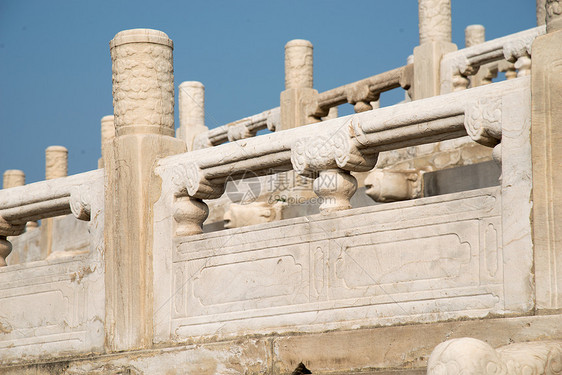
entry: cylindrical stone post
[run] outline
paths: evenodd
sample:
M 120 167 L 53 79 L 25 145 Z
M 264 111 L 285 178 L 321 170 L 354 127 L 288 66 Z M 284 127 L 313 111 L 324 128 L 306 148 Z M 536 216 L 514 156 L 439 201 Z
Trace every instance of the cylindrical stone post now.
M 545 25 L 546 21 L 546 0 L 536 0 L 536 18 L 537 26 Z
M 532 45 L 532 56 L 522 55 L 515 64 L 519 75 L 531 73 L 531 120 L 532 194 L 532 216 L 531 220 L 533 241 L 534 290 L 535 294 L 534 307 L 539 314 L 562 309 L 562 238 L 562 185 L 562 174 L 560 170 L 562 163 L 562 126 L 562 113 L 559 109 L 562 101 L 562 47 L 562 0 L 546 0 L 546 34 L 536 37 Z M 504 152 L 506 145 L 504 143 L 502 163 L 504 167 L 509 161 Z
M 115 138 L 115 134 L 114 115 L 108 115 L 101 118 L 101 139 L 102 145 L 114 139 Z
M 3 177 L 3 187 L 4 189 L 21 186 L 25 185 L 25 173 L 20 170 L 5 170 Z M 35 221 L 31 221 L 26 224 L 26 228 L 29 229 L 37 228 L 39 224 Z
M 451 4 L 450 0 L 418 0 L 419 22 L 419 31 L 420 45 L 414 48 L 414 60 L 413 89 L 410 94 L 413 100 L 417 100 L 442 94 L 441 89 L 441 60 L 444 55 L 453 51 L 457 50 L 456 44 L 451 43 Z
M 194 126 L 205 126 L 205 90 L 204 86 L 201 82 L 193 81 L 187 81 L 179 84 L 179 115 L 180 127 L 187 128 Z
M 101 153 L 102 157 L 98 161 L 98 168 L 103 168 L 105 148 L 106 144 L 111 141 L 115 138 L 115 134 L 114 115 L 108 115 L 101 118 Z
M 45 152 L 45 158 L 46 162 L 45 175 L 46 180 L 49 180 L 59 178 L 66 177 L 68 173 L 68 150 L 62 146 L 49 146 Z M 41 221 L 42 225 L 41 236 L 41 253 L 42 257 L 47 257 L 53 252 L 53 218 L 46 218 Z
M 119 32 L 110 43 L 113 79 L 113 99 L 116 136 L 131 134 L 157 134 L 174 136 L 174 97 L 172 41 L 166 34 L 160 31 L 147 29 L 133 29 Z
M 162 200 L 168 202 L 173 199 L 170 192 L 162 190 L 162 180 L 155 172 L 156 161 L 167 156 L 186 152 L 185 142 L 174 137 L 174 94 L 172 41 L 161 31 L 145 29 L 120 31 L 110 43 L 113 78 L 113 96 L 115 131 L 115 139 L 108 143 L 104 153 L 105 185 L 104 200 L 105 286 L 105 319 L 106 345 L 108 351 L 120 351 L 147 348 L 153 344 L 153 310 L 155 294 L 153 279 L 153 260 L 163 257 L 160 240 L 167 244 L 173 235 L 172 225 L 157 230 L 156 216 L 164 213 L 155 209 L 155 202 Z M 172 216 L 172 212 L 166 211 L 165 215 Z
M 470 25 L 465 28 L 465 47 L 469 47 L 480 44 L 485 42 L 485 26 L 476 24 L 474 25 Z
M 45 176 L 46 180 L 48 180 L 67 176 L 68 168 L 68 151 L 65 147 L 61 146 L 50 146 L 45 150 L 46 162 Z
M 288 42 L 285 46 L 285 89 L 281 94 L 280 100 L 281 108 L 281 125 L 275 130 L 284 130 L 320 121 L 318 117 L 314 116 L 311 112 L 315 110 L 317 105 L 316 100 L 318 93 L 313 87 L 313 47 L 312 43 L 306 40 L 296 39 Z
M 6 170 L 3 175 L 3 189 L 26 185 L 25 184 L 25 174 L 23 171 L 19 170 Z
M 420 45 L 421 45 L 431 42 L 451 42 L 451 0 L 418 0 L 419 18 L 419 27 Z
M 187 81 L 179 84 L 178 104 L 180 126 L 178 130 L 177 138 L 184 140 L 190 152 L 193 148 L 193 141 L 197 135 L 208 130 L 205 126 L 205 90 L 204 86 L 201 82 L 193 81 Z
M 310 41 L 299 39 L 288 41 L 285 47 L 285 89 L 300 88 L 313 88 L 313 46 Z

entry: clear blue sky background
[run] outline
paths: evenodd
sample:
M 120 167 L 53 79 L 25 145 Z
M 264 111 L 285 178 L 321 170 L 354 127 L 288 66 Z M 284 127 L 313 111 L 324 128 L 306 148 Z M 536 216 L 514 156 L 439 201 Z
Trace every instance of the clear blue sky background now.
M 23 169 L 28 183 L 44 179 L 44 149 L 50 145 L 63 145 L 69 149 L 69 175 L 95 169 L 100 155 L 100 118 L 113 112 L 111 90 L 111 63 L 108 43 L 118 31 L 133 28 L 154 28 L 166 32 L 174 42 L 176 99 L 178 83 L 188 80 L 202 81 L 206 87 L 206 124 L 212 128 L 279 105 L 279 95 L 284 87 L 284 44 L 291 39 L 309 39 L 314 45 L 314 88 L 322 91 L 403 65 L 418 43 L 417 1 L 411 0 L 389 1 L 376 0 L 364 1 L 123 1 L 38 1 L 0 0 L 0 173 L 7 169 Z M 488 40 L 536 26 L 535 0 L 452 0 L 453 40 L 461 49 L 464 45 L 464 28 L 471 24 L 484 24 Z M 387 105 L 404 98 L 399 88 L 395 93 L 381 96 L 382 104 Z M 349 113 L 350 109 L 343 109 L 340 113 Z

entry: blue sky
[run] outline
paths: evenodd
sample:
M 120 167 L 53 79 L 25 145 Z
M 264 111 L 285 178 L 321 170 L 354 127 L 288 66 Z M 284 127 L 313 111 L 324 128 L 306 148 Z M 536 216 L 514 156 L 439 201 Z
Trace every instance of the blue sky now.
M 314 85 L 320 92 L 403 65 L 418 43 L 417 1 L 412 0 L 390 1 L 233 1 L 36 1 L 0 0 L 0 173 L 7 169 L 23 169 L 28 183 L 44 179 L 44 149 L 51 145 L 63 145 L 69 149 L 69 175 L 95 169 L 100 155 L 100 118 L 113 112 L 111 92 L 111 64 L 108 42 L 121 30 L 141 27 L 162 30 L 174 40 L 175 94 L 181 81 L 196 80 L 206 85 L 206 125 L 212 128 L 279 105 L 279 95 L 284 87 L 284 44 L 291 39 L 309 39 L 314 45 Z M 472 23 L 486 26 L 486 39 L 492 39 L 536 26 L 535 2 L 531 0 L 452 0 L 453 40 L 461 49 L 464 45 L 464 28 Z M 380 97 L 383 105 L 391 104 L 404 96 L 399 90 Z M 351 113 L 344 107 L 340 113 Z

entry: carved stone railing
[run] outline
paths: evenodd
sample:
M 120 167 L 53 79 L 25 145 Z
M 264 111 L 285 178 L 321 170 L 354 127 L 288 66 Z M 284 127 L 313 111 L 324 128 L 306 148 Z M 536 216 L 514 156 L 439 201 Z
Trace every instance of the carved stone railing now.
M 317 100 L 308 107 L 308 116 L 320 119 L 329 115 L 330 109 L 346 103 L 353 104 L 356 113 L 374 109 L 371 102 L 377 102 L 381 93 L 400 87 L 406 90 L 410 89 L 413 71 L 413 63 L 376 75 L 317 94 Z M 274 131 L 279 128 L 280 118 L 280 106 L 258 114 L 229 123 L 207 131 L 196 136 L 192 146 L 195 150 L 218 145 L 230 141 L 230 142 L 255 136 L 258 131 L 264 129 Z
M 211 149 L 203 149 L 162 159 L 158 170 L 164 181 L 173 181 L 176 187 L 174 195 L 182 205 L 182 214 L 177 217 L 178 222 L 195 221 L 197 225 L 180 225 L 182 234 L 199 233 L 202 221 L 206 216 L 203 199 L 218 198 L 224 191 L 224 183 L 227 178 L 238 178 L 248 171 L 262 175 L 293 169 L 301 174 L 312 175 L 317 172 L 342 177 L 352 185 L 356 184 L 348 172 L 368 171 L 375 166 L 379 152 L 461 137 L 468 134 L 475 141 L 489 147 L 497 146 L 501 138 L 498 118 L 501 114 L 501 103 L 488 97 L 496 91 L 513 90 L 522 82 L 512 83 L 508 82 L 488 87 L 477 88 L 479 96 L 458 94 L 432 98 L 379 109 L 373 113 L 352 115 L 286 131 L 233 142 Z M 354 188 L 343 188 L 344 182 L 336 189 L 326 193 L 321 186 L 316 187 L 317 193 L 325 198 L 336 197 L 341 209 L 353 194 Z M 321 211 L 329 212 L 331 208 L 321 206 Z M 337 194 L 350 195 L 346 199 Z M 323 179 L 317 176 L 318 181 Z
M 516 64 L 514 68 L 518 70 L 517 77 L 530 75 L 531 51 L 531 46 L 536 37 L 545 34 L 546 30 L 545 26 L 540 26 L 535 28 L 524 31 L 471 46 L 467 48 L 446 54 L 441 61 L 441 94 L 466 89 L 469 82 L 467 77 L 476 74 L 481 66 L 494 62 L 505 60 Z
M 102 352 L 104 348 L 104 298 L 105 294 L 104 277 L 104 213 L 103 209 L 104 169 L 93 171 L 0 190 L 0 263 L 4 261 L 11 247 L 10 239 L 15 245 L 29 235 L 45 237 L 45 222 L 47 218 L 73 213 L 78 219 L 87 220 L 88 232 L 85 236 L 87 250 L 66 251 L 54 246 L 53 256 L 37 258 L 29 262 L 13 263 L 6 267 L 0 267 L 0 302 L 2 312 L 0 318 L 0 355 L 3 364 L 27 360 L 34 357 L 44 357 L 65 354 Z M 10 238 L 21 233 L 26 222 L 42 219 L 40 227 L 20 237 Z M 76 231 L 69 230 L 56 236 L 75 241 Z M 30 243 L 19 244 L 18 251 L 28 247 Z M 46 244 L 41 240 L 42 249 Z
M 413 64 L 409 64 L 380 74 L 332 89 L 318 94 L 317 104 L 310 108 L 310 115 L 317 117 L 321 117 L 326 116 L 330 108 L 347 103 L 352 104 L 356 113 L 374 109 L 370 103 L 378 100 L 381 93 L 400 87 L 407 90 L 411 87 L 413 76 Z
M 270 331 L 326 329 L 326 325 L 340 328 L 360 324 L 389 324 L 528 312 L 533 306 L 530 216 L 531 173 L 529 133 L 530 115 L 530 81 L 528 76 L 312 124 L 159 159 L 154 171 L 162 182 L 161 194 L 154 206 L 154 259 L 154 329 L 156 342 L 179 341 L 198 336 L 261 333 Z M 380 152 L 467 136 L 477 142 L 493 148 L 502 166 L 501 186 L 414 201 L 351 209 L 350 200 L 356 189 L 356 179 L 349 173 L 373 169 Z M 201 227 L 209 211 L 205 200 L 222 196 L 226 180 L 239 180 L 246 173 L 265 175 L 291 169 L 300 174 L 314 178 L 314 191 L 321 200 L 320 215 L 300 217 L 204 234 Z M 398 267 L 419 263 L 419 279 L 407 271 L 388 272 L 386 263 Z M 423 254 L 409 252 L 414 243 L 423 243 Z
M 193 145 L 195 150 L 218 145 L 230 141 L 230 142 L 255 136 L 258 131 L 267 128 L 273 132 L 280 120 L 280 108 L 277 107 L 258 114 L 229 123 L 207 131 L 196 136 Z
M 103 184 L 103 169 L 92 171 L 67 177 L 58 178 L 6 189 L 0 191 L 0 243 L 2 247 L 0 251 L 0 265 L 5 265 L 5 257 L 11 252 L 11 244 L 7 241 L 6 236 L 16 236 L 24 232 L 27 222 L 73 213 L 77 219 L 89 221 L 90 217 L 92 195 L 91 190 L 94 183 Z

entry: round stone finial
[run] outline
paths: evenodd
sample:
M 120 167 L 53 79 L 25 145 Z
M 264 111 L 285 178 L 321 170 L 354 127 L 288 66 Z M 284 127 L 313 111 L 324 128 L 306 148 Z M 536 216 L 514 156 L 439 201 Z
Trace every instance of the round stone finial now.
M 485 26 L 476 24 L 474 25 L 470 25 L 465 28 L 465 46 L 470 47 L 474 45 L 480 44 L 485 42 Z
M 179 113 L 180 127 L 187 128 L 195 126 L 205 126 L 205 87 L 201 82 L 195 81 L 184 81 L 179 86 L 179 101 Z
M 173 48 L 173 43 L 166 33 L 158 30 L 138 28 L 139 29 L 133 29 L 125 30 L 118 32 L 115 36 L 110 42 L 110 49 L 124 44 L 135 43 L 146 43 L 161 44 Z
M 63 177 L 66 177 L 68 172 L 68 151 L 65 147 L 61 146 L 50 146 L 45 150 L 46 162 L 46 166 L 45 175 L 47 180 Z
M 310 41 L 299 39 L 288 41 L 285 47 L 285 89 L 298 88 L 313 88 L 313 46 Z
M 6 170 L 3 175 L 3 188 L 5 189 L 25 185 L 25 174 L 23 171 L 19 170 L 11 169 L 13 170 Z
M 114 117 L 116 136 L 131 134 L 158 134 L 174 136 L 174 94 L 173 71 L 173 43 L 164 32 L 150 29 L 134 29 L 119 32 L 110 43 L 112 66 Z
M 421 45 L 431 42 L 451 42 L 451 4 L 450 0 L 418 0 L 419 18 L 419 25 L 420 45 Z

